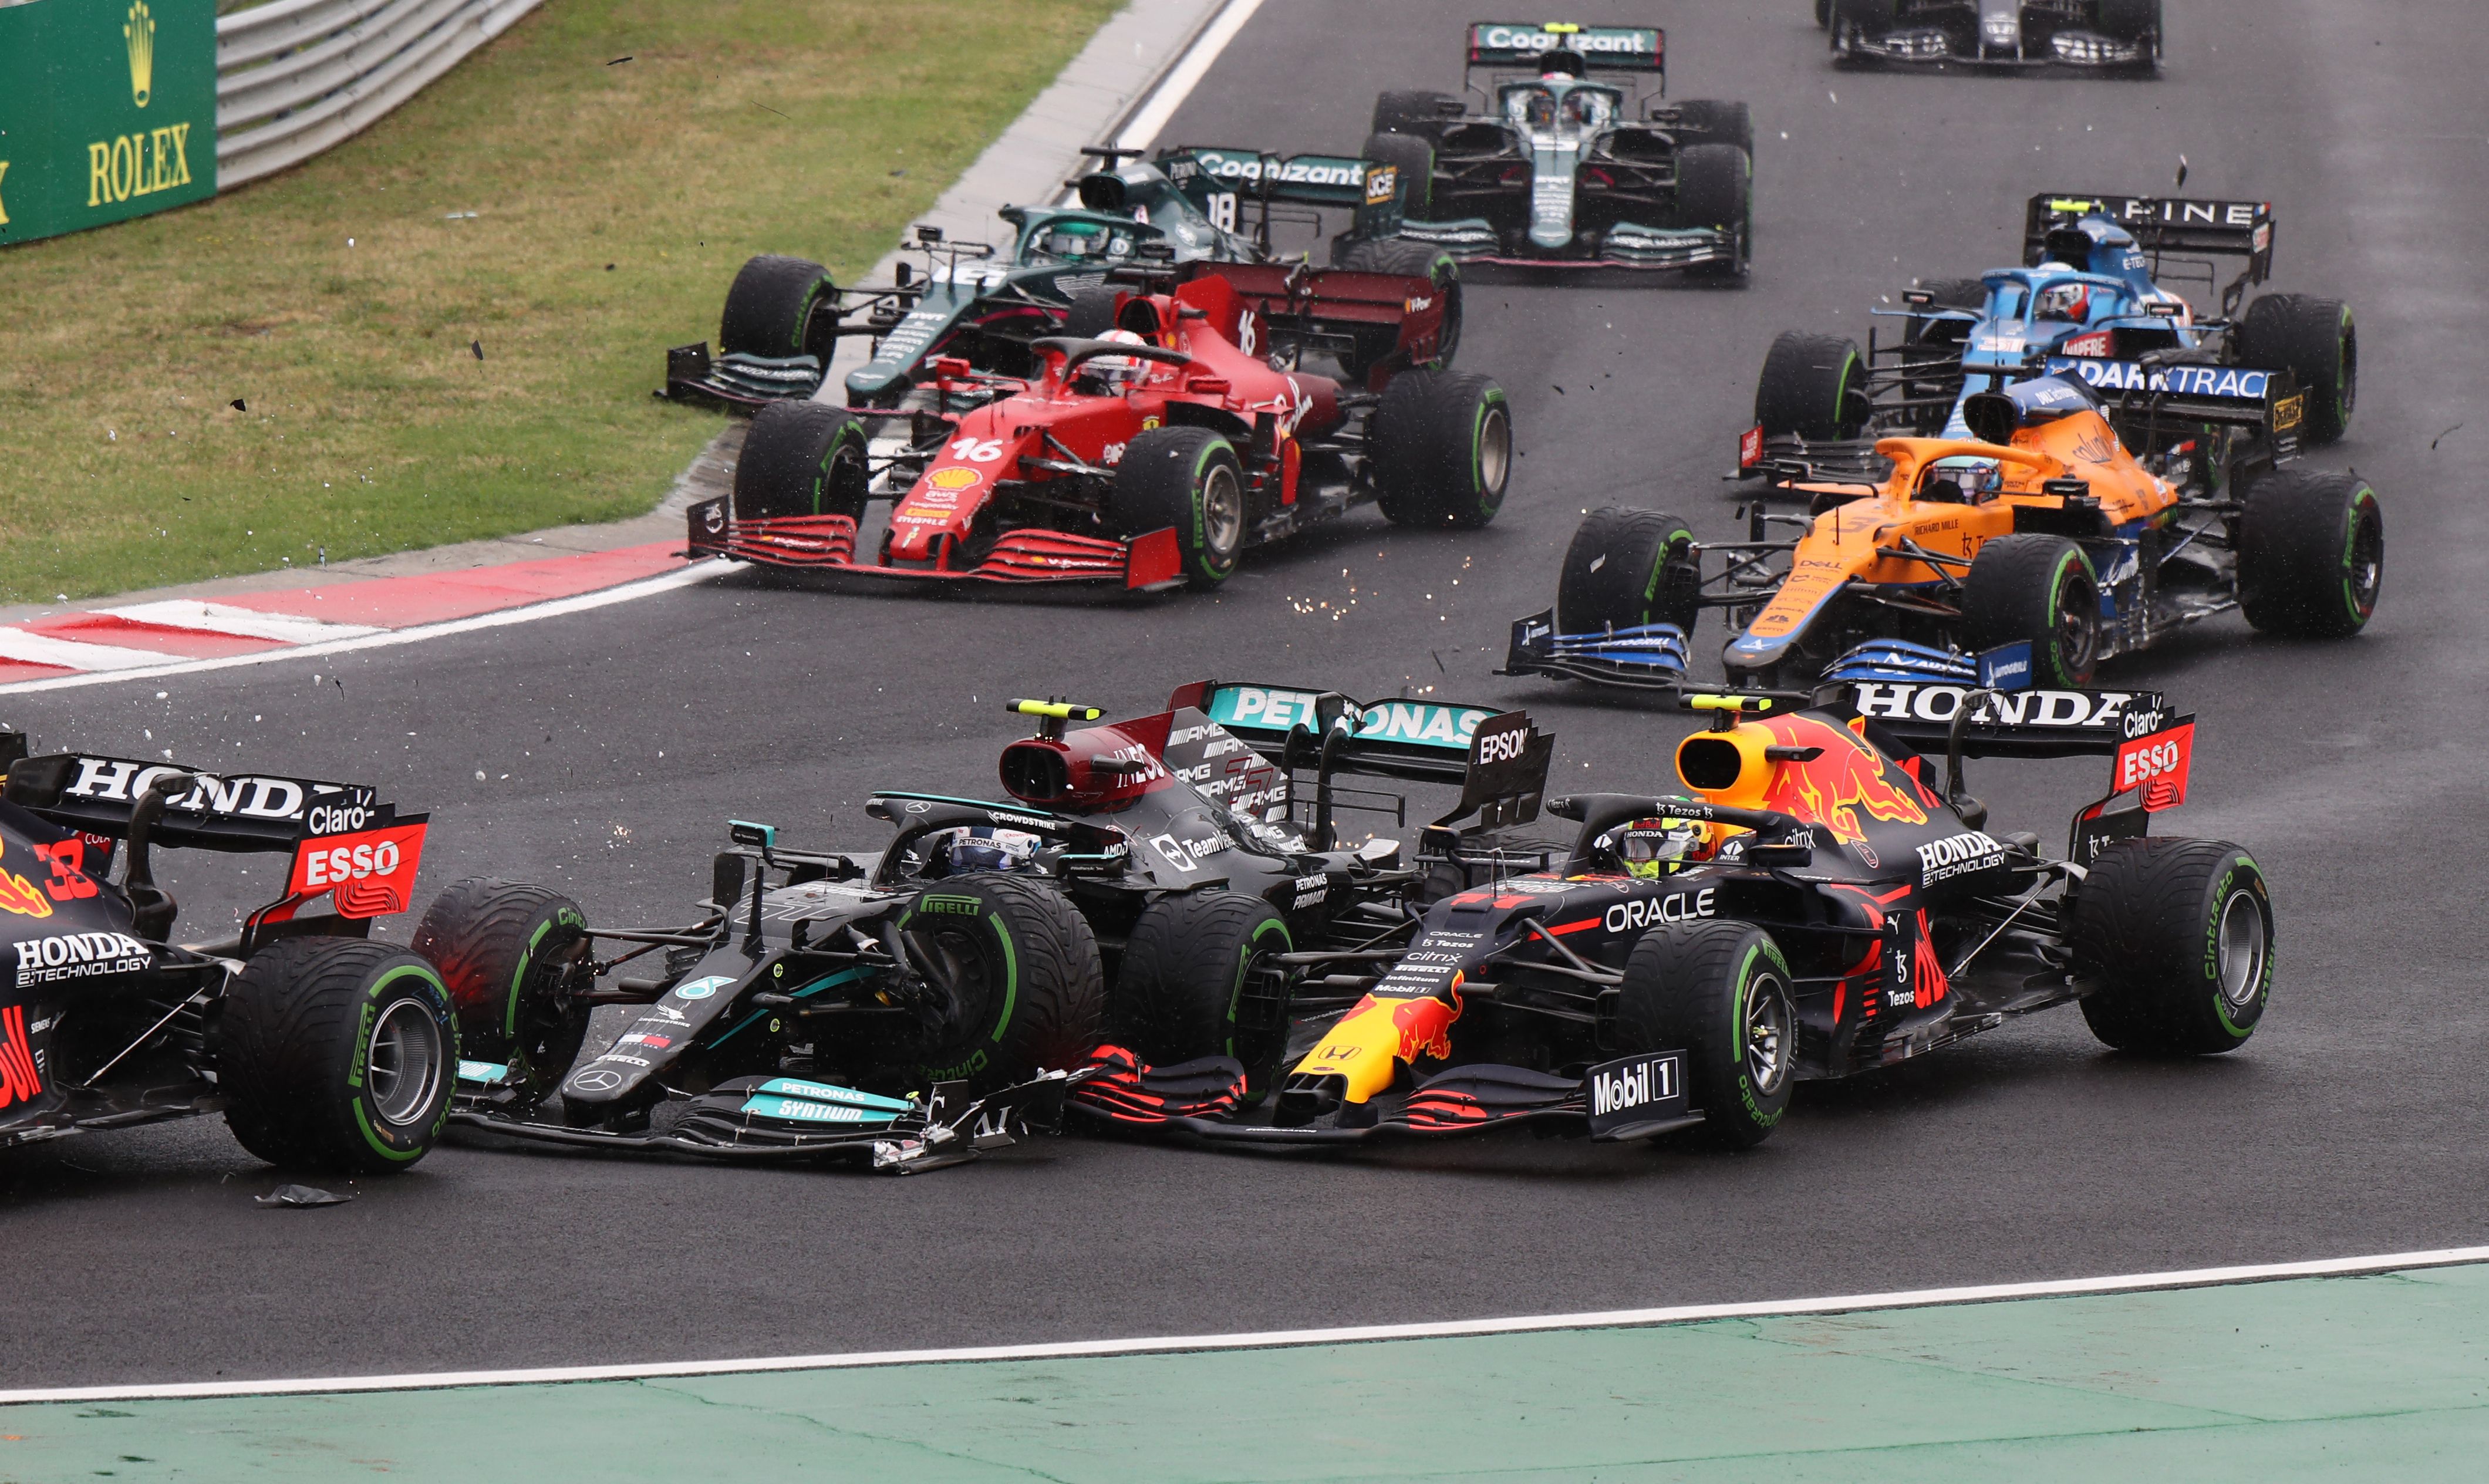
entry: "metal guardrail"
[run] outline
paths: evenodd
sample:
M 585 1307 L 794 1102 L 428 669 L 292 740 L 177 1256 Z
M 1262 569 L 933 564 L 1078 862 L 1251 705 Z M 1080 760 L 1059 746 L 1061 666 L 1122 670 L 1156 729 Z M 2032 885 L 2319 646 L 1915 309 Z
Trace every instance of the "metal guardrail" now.
M 276 0 L 217 17 L 217 187 L 229 188 L 299 163 L 357 133 L 396 107 L 534 8 L 539 0 Z

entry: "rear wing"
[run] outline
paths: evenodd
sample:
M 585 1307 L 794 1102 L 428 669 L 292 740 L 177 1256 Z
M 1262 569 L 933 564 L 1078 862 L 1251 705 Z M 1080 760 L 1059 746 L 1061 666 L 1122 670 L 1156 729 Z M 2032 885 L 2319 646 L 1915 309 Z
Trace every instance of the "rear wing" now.
M 1660 28 L 1594 26 L 1564 22 L 1520 22 L 1479 21 L 1470 27 L 1467 66 L 1472 69 L 1531 66 L 1547 52 L 1560 50 L 1580 56 L 1589 70 L 1665 74 L 1665 36 Z
M 1363 703 L 1342 694 L 1288 686 L 1205 681 L 1180 688 L 1170 701 L 1171 708 L 1189 706 L 1287 768 L 1318 769 L 1318 811 L 1326 813 L 1330 776 L 1343 772 L 1408 781 L 1459 785 L 1461 801 L 1438 825 L 1475 814 L 1484 827 L 1528 824 L 1541 810 L 1554 738 L 1537 731 L 1525 711 L 1398 698 Z
M 215 776 L 156 760 L 58 753 L 16 760 L 6 772 L 5 799 L 58 827 L 110 840 L 128 839 L 135 805 L 160 778 L 188 777 L 192 782 L 167 799 L 162 816 L 148 834 L 153 845 L 229 852 L 290 853 L 294 858 L 287 897 L 258 914 L 266 922 L 289 921 L 298 907 L 331 892 L 340 917 L 366 918 L 409 909 L 429 814 L 402 814 L 368 786 L 269 775 Z
M 2276 458 L 2295 454 L 2306 400 L 2291 371 L 2202 363 L 2149 364 L 2145 362 L 2049 355 L 2034 369 L 2036 373 L 2078 379 L 2098 392 L 2123 433 L 2144 421 L 2179 427 L 2203 424 L 2259 429 L 2273 436 Z
M 2061 193 L 2045 193 L 2032 197 L 2025 208 L 2025 262 L 2039 261 L 2031 255 L 2045 251 L 2046 232 L 2059 222 L 2098 215 L 2131 232 L 2141 249 L 2155 255 L 2154 275 L 2160 276 L 2160 255 L 2169 253 L 2244 257 L 2246 264 L 2238 277 L 2220 290 L 2224 314 L 2232 313 L 2246 287 L 2265 282 L 2272 272 L 2273 216 L 2270 203 L 2263 202 Z
M 1860 718 L 1918 753 L 1943 753 L 1960 737 L 1960 756 L 2042 758 L 2088 756 L 2114 756 L 2131 739 L 2163 730 L 2172 721 L 2163 697 L 2158 692 L 2037 689 L 2000 692 L 1963 683 L 1858 680 L 1839 683 L 1824 699 L 1831 709 Z M 1967 719 L 1962 715 L 1965 702 L 1973 707 Z

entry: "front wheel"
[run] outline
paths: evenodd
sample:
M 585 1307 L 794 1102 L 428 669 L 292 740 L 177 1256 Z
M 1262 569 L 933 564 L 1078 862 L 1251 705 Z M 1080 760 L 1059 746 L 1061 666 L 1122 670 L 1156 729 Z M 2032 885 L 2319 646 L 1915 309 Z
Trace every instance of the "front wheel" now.
M 2372 615 L 2381 591 L 2385 541 L 2380 501 L 2368 483 L 2355 474 L 2286 467 L 2250 486 L 2242 521 L 2238 557 L 2239 593 L 2244 615 L 2260 631 L 2300 638 L 2345 638 L 2360 632 Z
M 1844 337 L 1786 331 L 1774 338 L 1757 384 L 1754 414 L 1765 437 L 1794 436 L 1810 440 L 1856 439 L 1870 416 L 1865 363 L 1855 343 Z
M 1674 225 L 1680 229 L 1708 229 L 1726 233 L 1734 241 L 1731 258 L 1702 265 L 1692 271 L 1694 276 L 1717 279 L 1742 278 L 1749 269 L 1752 236 L 1752 161 L 1748 150 L 1729 142 L 1709 142 L 1691 145 L 1677 152 L 1678 180 Z
M 450 994 L 430 962 L 382 942 L 308 937 L 281 940 L 254 956 L 227 988 L 214 1023 L 212 1045 L 229 1127 L 245 1149 L 270 1163 L 357 1174 L 383 1174 L 410 1167 L 430 1150 L 447 1120 L 459 1042 Z
M 1164 427 L 1143 431 L 1132 440 L 1116 470 L 1110 510 L 1118 529 L 1129 538 L 1170 528 L 1176 531 L 1182 576 L 1196 591 L 1217 587 L 1234 571 L 1245 536 L 1245 499 L 1241 466 L 1229 441 L 1209 430 L 1189 427 Z
M 2246 1042 L 2268 1008 L 2274 965 L 2273 908 L 2267 884 L 2251 856 L 2232 843 L 2176 838 L 2115 842 L 2101 852 L 2073 895 L 2071 937 L 2077 972 L 2101 982 L 2080 1003 L 2096 1037 L 2113 1048 L 2151 1055 L 2181 1056 L 2225 1052 Z
M 1512 461 L 1512 429 L 1508 399 L 1494 380 L 1475 374 L 1412 371 L 1391 380 L 1368 424 L 1370 473 L 1385 518 L 1399 526 L 1479 528 L 1493 521 L 1504 499 Z
M 827 270 L 815 262 L 783 255 L 759 255 L 747 260 L 730 285 L 721 317 L 720 333 L 721 351 L 775 359 L 809 355 L 823 357 L 834 342 L 838 319 L 836 288 Z
M 1257 1015 L 1251 993 L 1273 987 L 1263 981 L 1285 974 L 1273 956 L 1294 951 L 1292 935 L 1283 917 L 1263 899 L 1242 893 L 1210 891 L 1164 898 L 1145 908 L 1131 929 L 1108 1004 L 1107 1037 L 1152 1065 L 1168 1065 L 1213 1056 L 1233 1057 L 1245 1067 L 1249 1086 L 1263 1087 L 1285 1047 L 1285 1015 Z
M 1693 538 L 1689 523 L 1672 514 L 1625 507 L 1603 507 L 1590 512 L 1574 535 L 1560 568 L 1556 620 L 1559 633 L 1574 634 L 1610 632 L 1658 623 L 1674 623 L 1690 640 L 1700 614 L 1698 574 L 1687 551 Z
M 751 420 L 735 469 L 731 506 L 738 521 L 794 516 L 840 515 L 861 523 L 869 494 L 870 482 L 866 436 L 861 422 L 842 410 L 817 403 L 790 401 L 765 405 Z
M 1441 325 L 1433 356 L 1421 364 L 1424 369 L 1446 369 L 1456 357 L 1462 324 L 1462 300 L 1456 260 L 1442 247 L 1409 239 L 1388 238 L 1352 241 L 1337 255 L 1336 266 L 1345 270 L 1430 279 L 1443 305 Z M 1398 348 L 1401 327 L 1395 323 L 1354 330 L 1351 346 L 1336 357 L 1345 381 L 1362 386 Z
M 2100 602 L 2094 570 L 2082 548 L 2062 537 L 2026 533 L 1995 537 L 1980 548 L 1965 578 L 1960 601 L 1965 641 L 1973 652 L 2021 641 L 2031 643 L 2033 685 L 2073 689 L 2090 683 L 2099 653 Z
M 428 908 L 412 940 L 412 949 L 437 968 L 456 1009 L 462 1052 L 466 1058 L 506 1066 L 506 1084 L 531 1102 L 552 1094 L 577 1058 L 588 1028 L 592 1008 L 581 998 L 590 945 L 585 916 L 574 901 L 545 887 L 472 876 L 454 883 Z
M 1688 1092 L 1713 1140 L 1729 1148 L 1750 1148 L 1769 1136 L 1787 1110 L 1795 1078 L 1797 1023 L 1788 966 L 1768 932 L 1744 923 L 1712 920 L 1663 927 L 1643 936 L 1628 956 L 1616 1004 L 1617 1046 L 1625 1052 L 1684 1050 Z
M 1103 1004 L 1102 977 L 1094 934 L 1072 903 L 1050 886 L 995 872 L 946 879 L 918 898 L 896 924 L 909 960 L 934 1001 L 939 1023 L 922 1037 L 905 1062 L 920 1087 L 963 1079 L 977 1096 L 1027 1079 L 1042 1070 L 1067 1070 L 1081 1063 L 1099 1042 Z

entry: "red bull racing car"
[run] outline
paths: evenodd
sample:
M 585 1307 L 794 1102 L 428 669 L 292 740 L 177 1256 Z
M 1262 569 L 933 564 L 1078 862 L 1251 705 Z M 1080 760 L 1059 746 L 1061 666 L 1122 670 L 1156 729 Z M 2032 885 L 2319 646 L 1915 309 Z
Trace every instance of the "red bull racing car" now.
M 1492 830 L 1430 831 L 1420 853 L 1463 873 L 1457 887 L 1364 948 L 1285 956 L 1302 1042 L 1258 1107 L 1247 1101 L 1261 1070 L 1225 1056 L 1168 1066 L 1110 1045 L 1072 1099 L 1083 1115 L 1130 1127 L 1174 1127 L 1218 1142 L 1314 1144 L 1462 1133 L 1524 1124 L 1613 1142 L 1699 1127 L 1727 1146 L 1754 1145 L 1774 1130 L 1798 1080 L 1845 1076 L 1927 1053 L 2023 1014 L 2074 1001 L 2107 1045 L 2154 1056 L 2220 1053 L 2244 1044 L 2264 1013 L 2273 979 L 2273 907 L 2258 866 L 2235 844 L 2148 835 L 2152 815 L 2184 801 L 2194 728 L 2150 693 L 2053 690 L 2015 694 L 1901 681 L 1839 688 L 1816 708 L 1750 695 L 1690 698 L 1713 722 L 1677 747 L 1678 795 L 1587 794 L 1548 805 L 1577 835 L 1535 853 Z M 1990 831 L 1987 808 L 1963 789 L 1965 756 L 2111 756 L 2111 792 L 2080 813 L 2062 857 L 2030 833 Z M 1205 1089 L 1232 1088 L 1235 1109 L 1203 1116 Z M 1928 753 L 1948 758 L 1940 784 Z
M 1428 276 L 1226 264 L 1214 272 L 1170 267 L 1127 272 L 1104 337 L 1035 340 L 1041 370 L 1028 380 L 992 377 L 957 360 L 937 360 L 936 391 L 961 405 L 902 414 L 793 402 L 769 405 L 755 419 L 739 462 L 733 497 L 696 503 L 689 512 L 690 551 L 780 568 L 936 582 L 1111 584 L 1129 589 L 1218 585 L 1244 552 L 1374 500 L 1394 524 L 1475 527 L 1491 522 L 1503 499 L 1512 462 L 1510 405 L 1490 378 L 1432 369 L 1451 354 L 1445 294 Z M 1286 323 L 1301 349 L 1332 326 L 1362 380 L 1350 385 L 1267 356 L 1273 326 Z M 876 554 L 860 553 L 870 501 L 894 501 Z M 876 457 L 869 427 L 903 426 L 903 447 Z

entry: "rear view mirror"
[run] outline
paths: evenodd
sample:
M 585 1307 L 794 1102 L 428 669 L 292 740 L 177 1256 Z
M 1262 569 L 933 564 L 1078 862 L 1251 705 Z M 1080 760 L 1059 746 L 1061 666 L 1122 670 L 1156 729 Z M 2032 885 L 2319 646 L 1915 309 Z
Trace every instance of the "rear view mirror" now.
M 730 819 L 729 833 L 730 841 L 739 845 L 758 848 L 765 852 L 774 847 L 776 830 L 774 826 Z
M 1745 856 L 1747 864 L 1771 869 L 1807 867 L 1812 865 L 1813 848 L 1805 844 L 1780 843 L 1776 844 L 1757 844 L 1749 847 Z

